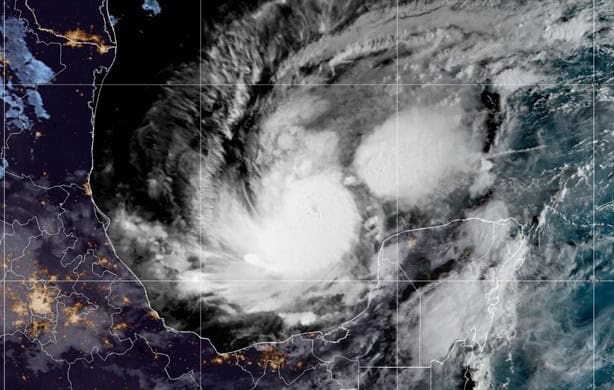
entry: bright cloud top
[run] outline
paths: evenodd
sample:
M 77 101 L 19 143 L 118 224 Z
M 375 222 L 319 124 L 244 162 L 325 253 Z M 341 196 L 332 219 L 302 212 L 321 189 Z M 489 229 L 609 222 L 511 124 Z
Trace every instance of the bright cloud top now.
M 397 118 L 393 115 L 363 140 L 356 153 L 354 164 L 356 171 L 375 195 L 384 198 L 394 198 L 397 193 L 397 179 L 399 200 L 412 204 L 417 203 L 440 188 L 442 181 L 456 174 L 468 171 L 477 160 L 478 155 L 469 135 L 459 127 L 460 111 L 452 107 L 432 108 L 414 108 L 398 113 L 398 154 L 397 150 Z
M 252 210 L 233 196 L 230 190 L 220 198 L 220 206 L 216 208 L 221 211 L 213 225 L 206 228 L 217 240 L 224 247 L 247 263 L 278 277 L 293 279 L 308 278 L 324 270 L 329 270 L 341 261 L 346 253 L 350 251 L 357 237 L 360 220 L 360 215 L 351 193 L 342 183 L 342 173 L 336 157 L 337 135 L 330 131 L 309 132 L 284 120 L 283 124 L 274 120 L 265 124 L 264 131 L 268 133 L 266 147 L 274 147 L 279 155 L 263 173 L 260 182 L 255 185 L 256 195 Z

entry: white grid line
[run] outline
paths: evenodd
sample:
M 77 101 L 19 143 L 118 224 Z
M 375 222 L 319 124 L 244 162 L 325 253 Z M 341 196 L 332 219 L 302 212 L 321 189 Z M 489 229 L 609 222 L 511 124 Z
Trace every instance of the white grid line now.
M 198 220 L 199 228 L 199 247 L 202 247 L 202 209 L 203 205 L 202 196 L 202 146 L 203 142 L 202 137 L 202 113 L 203 105 L 202 90 L 203 86 L 202 67 L 202 48 L 203 44 L 202 40 L 203 34 L 203 16 L 202 12 L 203 6 L 203 0 L 199 0 L 199 46 L 198 50 L 199 68 L 199 89 L 198 93 L 199 99 L 199 178 L 198 182 L 199 216 Z M 202 306 L 204 289 L 200 289 L 199 300 L 199 325 L 198 329 L 199 339 L 199 360 L 198 364 L 199 368 L 199 388 L 203 389 L 202 373 L 203 359 L 202 352 L 203 348 L 202 319 Z M 201 276 L 203 273 L 203 262 L 199 253 L 198 257 Z
M 595 124 L 596 120 L 595 113 L 595 106 L 596 102 L 595 97 L 596 67 L 596 47 L 595 43 L 596 35 L 596 1 L 592 0 L 592 26 L 593 30 L 592 39 L 592 89 L 592 224 L 591 228 L 592 244 L 592 280 L 596 281 L 596 275 L 595 270 L 596 266 L 595 259 L 595 180 L 596 173 L 595 166 L 595 144 L 596 140 L 595 133 Z M 592 283 L 592 288 L 592 388 L 596 389 L 596 339 L 595 335 L 596 331 L 595 306 L 595 293 L 596 283 Z
M 359 369 L 429 369 L 432 367 L 428 366 L 423 366 L 417 365 L 419 366 L 359 366 Z
M 104 280 L 100 279 L 70 280 L 34 279 L 8 279 L 5 283 L 47 283 L 52 284 L 73 283 L 194 283 L 221 282 L 288 283 L 351 283 L 380 284 L 397 283 L 401 284 L 428 283 L 434 283 L 438 284 L 447 283 L 483 283 L 534 284 L 553 284 L 557 283 L 584 284 L 614 283 L 614 280 L 608 279 L 595 280 L 589 279 L 438 279 L 333 279 L 198 279 L 188 280 L 166 279 L 112 279 Z
M 396 79 L 395 77 L 396 89 L 395 99 L 396 107 L 395 127 L 396 147 L 395 175 L 396 215 L 396 231 L 400 232 L 399 223 L 399 139 L 399 60 L 399 0 L 396 0 L 396 46 L 396 59 L 395 63 L 396 67 Z M 399 326 L 400 322 L 399 317 L 399 271 L 401 266 L 399 256 L 399 241 L 397 237 L 396 242 L 396 295 L 396 328 L 395 347 L 396 353 L 395 357 L 396 373 L 396 389 L 399 390 Z
M 178 87 L 223 87 L 240 86 L 263 87 L 285 86 L 286 87 L 312 87 L 316 86 L 339 87 L 373 87 L 416 86 L 452 87 L 457 86 L 514 86 L 537 87 L 590 87 L 595 84 L 603 86 L 614 86 L 614 83 L 567 83 L 563 82 L 559 83 L 514 83 L 508 82 L 494 83 L 490 82 L 454 83 L 406 83 L 401 82 L 397 83 L 336 83 L 332 84 L 328 83 L 201 83 L 115 83 L 103 84 L 99 83 L 85 84 L 55 83 L 28 84 L 16 83 L 12 84 L 13 87 L 87 87 Z
M 3 269 L 3 309 L 2 332 L 2 348 L 3 354 L 2 358 L 3 362 L 3 389 L 6 389 L 6 280 L 7 272 L 6 247 L 6 224 L 3 223 L 2 243 L 3 249 L 2 267 Z M 5 61 L 2 71 L 3 87 L 3 99 L 2 103 L 3 121 L 3 133 L 2 158 L 6 158 L 6 115 L 5 111 L 6 107 L 4 99 L 6 95 L 6 74 L 7 70 L 6 59 L 6 0 L 3 0 L 3 48 L 3 61 Z M 6 221 L 6 173 L 3 176 L 3 194 L 2 198 L 3 206 L 3 220 Z
M 595 144 L 596 140 L 595 133 L 595 103 L 596 105 L 595 96 L 595 87 L 593 84 L 592 93 L 592 161 L 592 224 L 591 228 L 592 244 L 592 280 L 596 282 L 595 242 L 595 185 L 595 178 L 596 174 L 595 165 Z M 597 388 L 596 387 L 595 377 L 596 361 L 595 351 L 596 347 L 596 339 L 595 334 L 596 330 L 595 305 L 595 293 L 596 283 L 593 283 L 592 286 L 592 350 L 593 359 L 592 364 L 592 375 L 593 389 Z

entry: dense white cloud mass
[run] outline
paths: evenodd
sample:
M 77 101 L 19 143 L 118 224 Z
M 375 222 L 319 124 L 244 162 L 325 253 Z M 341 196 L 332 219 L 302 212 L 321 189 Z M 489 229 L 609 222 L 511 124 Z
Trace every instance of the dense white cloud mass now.
M 195 194 L 193 208 L 197 216 L 201 201 L 200 228 L 185 234 L 160 224 L 144 222 L 139 216 L 120 210 L 112 217 L 124 233 L 117 241 L 120 251 L 132 256 L 147 254 L 152 257 L 142 267 L 135 264 L 138 273 L 147 275 L 146 279 L 176 279 L 190 282 L 176 285 L 177 297 L 213 293 L 213 302 L 221 297 L 228 302 L 227 312 L 285 311 L 283 317 L 290 324 L 307 324 L 330 317 L 329 313 L 309 311 L 311 303 L 316 306 L 329 295 L 343 297 L 338 303 L 350 307 L 364 298 L 364 286 L 344 286 L 320 284 L 308 280 L 341 278 L 356 267 L 355 246 L 359 244 L 362 218 L 355 193 L 343 183 L 346 175 L 339 161 L 339 135 L 333 131 L 308 128 L 306 123 L 328 108 L 327 102 L 308 96 L 301 96 L 282 105 L 263 121 L 256 159 L 259 167 L 259 176 L 250 178 L 249 184 L 254 195 L 248 198 L 236 178 L 227 177 L 215 182 L 201 180 L 203 189 Z M 211 190 L 214 185 L 218 187 L 215 195 Z M 299 306 L 298 301 L 312 302 Z
M 468 172 L 476 162 L 478 155 L 469 135 L 460 125 L 461 113 L 457 107 L 410 108 L 387 120 L 364 139 L 356 153 L 355 166 L 358 173 L 377 196 L 394 199 L 398 194 L 400 201 L 414 205 L 436 191 L 451 191 L 450 186 L 443 186 L 443 182 L 451 176 Z
M 322 166 L 322 153 L 335 146 L 334 134 L 299 135 L 304 142 L 298 149 L 288 152 L 294 155 L 273 164 L 269 171 L 263 174 L 262 180 L 258 187 L 254 209 L 250 210 L 232 197 L 232 191 L 221 196 L 218 209 L 221 213 L 213 225 L 207 227 L 207 231 L 214 234 L 219 243 L 250 264 L 264 269 L 273 275 L 291 279 L 309 278 L 343 260 L 344 254 L 349 251 L 356 238 L 360 217 L 351 194 L 343 185 L 340 169 L 334 166 Z
M 271 275 L 284 279 L 300 279 L 313 278 L 332 269 L 352 247 L 357 238 L 360 215 L 350 190 L 343 185 L 343 174 L 338 159 L 338 136 L 335 132 L 306 130 L 301 123 L 326 108 L 326 103 L 306 97 L 282 106 L 263 123 L 259 154 L 262 176 L 252 181 L 254 200 L 249 202 L 238 198 L 230 182 L 220 196 L 215 209 L 218 213 L 213 221 L 202 227 L 216 244 L 251 266 L 259 267 Z

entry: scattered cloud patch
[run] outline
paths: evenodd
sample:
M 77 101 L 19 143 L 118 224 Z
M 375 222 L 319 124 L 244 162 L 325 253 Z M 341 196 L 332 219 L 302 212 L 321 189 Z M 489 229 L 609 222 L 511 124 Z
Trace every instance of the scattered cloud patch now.
M 155 16 L 156 15 L 160 14 L 161 10 L 161 6 L 159 4 L 156 0 L 144 0 L 143 4 L 142 5 L 143 10 L 144 10 L 150 13 Z

